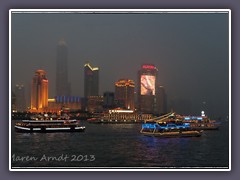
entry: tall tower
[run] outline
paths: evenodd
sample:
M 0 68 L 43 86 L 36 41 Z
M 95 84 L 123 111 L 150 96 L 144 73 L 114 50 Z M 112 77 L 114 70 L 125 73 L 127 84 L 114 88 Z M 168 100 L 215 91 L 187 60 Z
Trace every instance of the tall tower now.
M 24 87 L 21 83 L 21 85 L 17 84 L 15 87 L 16 104 L 16 110 L 21 112 L 26 111 L 26 106 L 25 91 Z
M 93 67 L 88 63 L 87 62 L 84 66 L 84 97 L 87 98 L 89 96 L 98 96 L 99 94 L 99 68 L 97 67 Z
M 156 91 L 156 100 L 155 113 L 159 115 L 166 114 L 167 112 L 167 96 L 165 90 L 166 89 L 162 86 L 157 86 Z
M 68 51 L 66 43 L 64 40 L 60 40 L 58 43 L 57 48 L 56 66 L 56 95 L 59 96 L 70 96 L 70 91 L 71 89 L 70 84 L 68 80 Z
M 115 98 L 119 104 L 121 104 L 125 109 L 129 109 L 134 110 L 135 106 L 134 105 L 134 91 L 135 85 L 133 80 L 127 79 L 121 79 L 115 83 Z
M 141 112 L 148 113 L 154 113 L 154 101 L 156 93 L 156 89 L 157 75 L 158 70 L 154 65 L 150 64 L 144 64 L 138 72 L 138 101 L 139 109 Z
M 43 70 L 37 70 L 35 73 L 35 75 L 32 80 L 31 95 L 31 110 L 34 111 L 41 112 L 45 110 L 48 106 L 48 81 L 46 77 L 46 72 Z

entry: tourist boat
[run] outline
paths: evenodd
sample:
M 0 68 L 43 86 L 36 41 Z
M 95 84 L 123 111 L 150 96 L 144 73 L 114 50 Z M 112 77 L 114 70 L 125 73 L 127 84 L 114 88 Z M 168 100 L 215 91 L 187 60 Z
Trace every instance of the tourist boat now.
M 123 119 L 112 119 L 96 118 L 91 118 L 87 119 L 88 124 L 89 123 L 102 124 L 132 124 L 141 123 L 144 121 L 142 120 L 138 120 L 130 119 L 132 120 L 127 119 L 129 120 Z
M 18 132 L 30 132 L 28 133 L 37 132 L 41 133 L 60 132 L 81 132 L 85 131 L 85 126 L 81 126 L 77 120 L 23 120 L 20 122 L 16 122 L 15 125 L 15 130 Z
M 214 120 L 210 120 L 210 118 L 205 115 L 205 114 L 203 110 L 201 116 L 185 116 L 177 114 L 174 112 L 172 112 L 162 116 L 154 118 L 154 119 L 148 120 L 146 121 L 154 122 L 152 121 L 171 123 L 179 123 L 181 124 L 188 123 L 191 129 L 196 130 L 218 130 L 221 125 L 221 123 L 217 122 Z
M 148 136 L 167 137 L 198 137 L 202 135 L 203 130 L 194 130 L 190 128 L 189 124 L 185 124 L 179 125 L 171 123 L 169 124 L 161 125 L 156 122 L 154 123 L 146 123 L 142 124 L 141 133 Z
M 221 124 L 220 123 L 215 121 L 216 120 L 211 120 L 205 115 L 204 111 L 202 111 L 202 115 L 200 116 L 184 116 L 176 115 L 176 119 L 178 120 L 179 119 L 184 123 L 189 123 L 191 128 L 197 130 L 218 130 Z
M 181 121 L 177 121 L 175 118 L 175 113 L 170 112 L 170 113 L 167 114 L 162 116 L 147 120 L 143 123 L 140 132 L 141 133 L 148 136 L 168 137 L 198 137 L 202 135 L 203 130 L 199 130 L 191 128 L 190 123 L 184 123 Z

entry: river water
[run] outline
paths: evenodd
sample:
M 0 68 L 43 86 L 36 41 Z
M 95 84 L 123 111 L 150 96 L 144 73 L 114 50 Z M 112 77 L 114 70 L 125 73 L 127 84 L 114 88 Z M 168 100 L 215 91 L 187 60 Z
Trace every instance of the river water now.
M 219 130 L 204 131 L 202 137 L 178 138 L 167 138 L 151 137 L 145 136 L 139 133 L 142 124 L 92 124 L 83 121 L 82 124 L 86 126 L 86 132 L 68 133 L 18 133 L 14 131 L 14 122 L 12 122 L 11 139 L 11 161 L 12 168 L 36 168 L 40 167 L 47 168 L 84 168 L 88 167 L 95 168 L 157 168 L 163 169 L 168 168 L 191 168 L 210 169 L 214 168 L 225 169 L 229 168 L 229 131 L 228 122 L 224 121 Z

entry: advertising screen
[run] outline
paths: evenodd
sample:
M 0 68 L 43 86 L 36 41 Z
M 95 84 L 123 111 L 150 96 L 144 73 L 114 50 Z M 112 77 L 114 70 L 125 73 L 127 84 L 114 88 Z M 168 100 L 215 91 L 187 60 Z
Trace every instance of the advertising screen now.
M 141 78 L 141 95 L 155 95 L 155 82 L 156 78 L 155 76 L 147 75 L 142 75 Z

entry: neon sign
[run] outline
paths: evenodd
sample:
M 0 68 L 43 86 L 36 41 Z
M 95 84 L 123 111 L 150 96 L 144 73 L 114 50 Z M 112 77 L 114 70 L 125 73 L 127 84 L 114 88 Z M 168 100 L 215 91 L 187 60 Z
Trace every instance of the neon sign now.
M 155 66 L 151 65 L 142 65 L 142 68 L 145 69 L 155 69 Z

